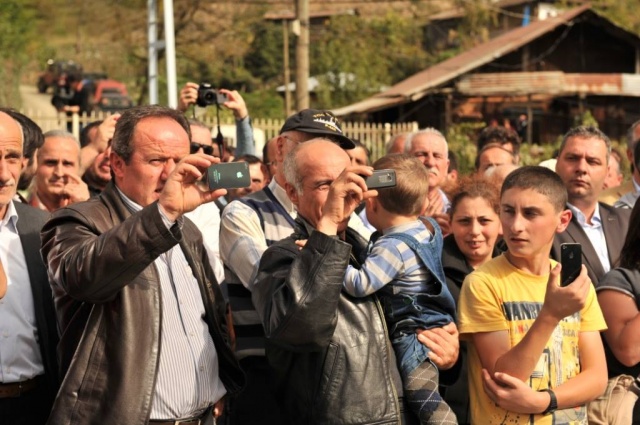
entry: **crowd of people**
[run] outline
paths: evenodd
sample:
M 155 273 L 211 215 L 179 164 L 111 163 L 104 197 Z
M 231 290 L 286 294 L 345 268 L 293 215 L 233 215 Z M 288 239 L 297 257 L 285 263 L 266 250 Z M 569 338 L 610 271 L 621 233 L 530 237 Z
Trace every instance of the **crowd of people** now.
M 256 153 L 248 110 L 239 92 L 221 89 L 236 120 L 236 151 L 218 142 L 206 125 L 185 115 L 196 102 L 198 85 L 189 82 L 181 89 L 179 107 L 138 106 L 85 126 L 78 140 L 65 130 L 42 131 L 27 115 L 0 107 L 0 422 L 10 424 L 363 424 L 640 424 L 634 380 L 640 372 L 640 252 L 636 247 L 640 238 L 640 120 L 629 128 L 626 153 L 633 167 L 630 182 L 623 183 L 622 157 L 598 128 L 581 126 L 567 130 L 555 157 L 541 165 L 521 166 L 518 132 L 495 124 L 479 133 L 474 173 L 461 176 L 443 133 L 433 127 L 395 136 L 387 143 L 387 154 L 371 164 L 366 144 L 343 133 L 339 120 L 329 111 L 306 109 L 289 116 L 278 134 Z M 252 182 L 247 188 L 210 190 L 201 183 L 208 166 L 228 161 L 247 161 Z M 562 246 L 578 242 L 582 248 L 582 269 L 573 282 L 560 286 Z M 377 170 L 394 170 L 392 187 L 369 188 L 366 180 Z

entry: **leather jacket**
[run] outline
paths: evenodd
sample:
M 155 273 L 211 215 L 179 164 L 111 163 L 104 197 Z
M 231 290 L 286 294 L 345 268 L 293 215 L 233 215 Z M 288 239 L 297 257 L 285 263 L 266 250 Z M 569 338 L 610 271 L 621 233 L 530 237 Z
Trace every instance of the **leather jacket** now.
M 228 344 L 225 317 L 225 305 L 202 243 L 202 235 L 187 218 L 168 229 L 162 219 L 156 202 L 133 214 L 125 206 L 114 185 L 110 183 L 100 196 L 55 212 L 42 231 L 42 254 L 47 263 L 61 337 L 58 351 L 61 370 L 64 379 L 49 420 L 49 424 L 146 424 L 149 419 L 159 361 L 162 301 L 158 273 L 153 263 L 158 256 L 176 245 L 180 245 L 200 287 L 206 312 L 205 318 L 218 355 L 220 377 L 229 394 L 235 394 L 244 383 L 244 377 Z
M 397 390 L 401 385 L 380 304 L 374 295 L 363 298 L 354 298 L 342 291 L 343 278 L 348 264 L 361 264 L 362 258 L 357 258 L 364 250 L 367 242 L 348 228 L 346 242 L 313 230 L 299 218 L 297 222 L 299 226 L 292 236 L 271 246 L 262 256 L 257 283 L 252 294 L 253 302 L 262 318 L 267 339 L 266 352 L 270 364 L 275 370 L 279 396 L 289 424 L 397 424 L 401 421 Z M 296 239 L 308 239 L 305 248 L 301 250 L 295 244 Z

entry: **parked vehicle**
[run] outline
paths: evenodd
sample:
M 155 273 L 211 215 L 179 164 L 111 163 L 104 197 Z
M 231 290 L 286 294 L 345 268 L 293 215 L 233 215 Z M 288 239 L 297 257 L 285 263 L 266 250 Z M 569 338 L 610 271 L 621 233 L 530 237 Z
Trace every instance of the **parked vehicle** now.
M 54 94 L 68 86 L 70 80 L 78 79 L 82 78 L 82 66 L 74 61 L 68 60 L 57 60 L 49 59 L 47 62 L 47 66 L 45 71 L 38 76 L 37 86 L 39 93 L 45 93 L 50 87 L 54 87 Z
M 132 107 L 133 103 L 132 99 L 129 96 L 125 84 L 115 80 L 109 79 L 102 79 L 92 82 L 95 86 L 92 97 L 93 97 L 92 103 L 94 110 L 98 111 L 117 112 Z

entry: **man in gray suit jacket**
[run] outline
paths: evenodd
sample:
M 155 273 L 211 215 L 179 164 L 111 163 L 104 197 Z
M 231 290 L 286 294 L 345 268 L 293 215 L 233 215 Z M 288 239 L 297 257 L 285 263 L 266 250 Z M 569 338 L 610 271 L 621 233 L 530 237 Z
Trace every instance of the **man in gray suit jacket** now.
M 48 214 L 13 200 L 23 164 L 23 134 L 18 123 L 5 113 L 0 112 L 0 258 L 3 264 L 7 280 L 7 293 L 0 303 L 0 419 L 9 424 L 45 424 L 58 388 L 58 368 L 56 358 L 56 348 L 58 337 L 51 290 L 48 281 L 45 267 L 39 254 L 40 244 L 40 231 L 47 218 Z
M 569 207 L 573 214 L 572 220 L 564 232 L 556 235 L 552 249 L 552 258 L 560 260 L 560 244 L 565 243 L 578 243 L 582 244 L 583 261 L 594 284 L 615 265 L 620 254 L 629 224 L 630 211 L 611 207 L 597 201 L 603 189 L 603 183 L 606 176 L 611 145 L 609 138 L 597 128 L 581 126 L 570 130 L 563 138 L 556 166 L 556 171 L 562 179 L 568 192 Z

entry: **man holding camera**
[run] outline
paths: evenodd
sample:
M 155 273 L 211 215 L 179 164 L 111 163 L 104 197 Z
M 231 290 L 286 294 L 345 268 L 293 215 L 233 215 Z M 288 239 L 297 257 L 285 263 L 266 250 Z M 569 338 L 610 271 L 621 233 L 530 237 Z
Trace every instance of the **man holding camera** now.
M 195 105 L 203 107 L 214 105 L 217 107 L 224 106 L 232 111 L 236 122 L 236 143 L 235 156 L 238 157 L 246 154 L 255 155 L 255 147 L 253 139 L 253 132 L 249 115 L 245 102 L 241 95 L 236 90 L 218 89 L 212 88 L 210 84 L 204 83 L 199 84 L 191 82 L 187 82 L 180 91 L 178 110 L 186 112 L 190 105 Z M 218 146 L 219 152 L 219 157 L 223 159 L 224 153 L 222 150 L 222 146 Z
M 226 192 L 203 190 L 197 182 L 207 168 L 220 160 L 205 154 L 189 155 L 190 131 L 186 118 L 174 109 L 157 106 L 142 106 L 126 110 L 118 120 L 112 142 L 111 165 L 114 178 L 99 197 L 56 211 L 42 230 L 42 255 L 47 263 L 61 337 L 58 349 L 60 368 L 65 377 L 48 422 L 54 424 L 172 424 L 197 425 L 220 413 L 224 396 L 238 391 L 244 383 L 244 377 L 228 344 L 225 303 L 203 247 L 201 234 L 190 220 L 182 218 L 184 214 Z

